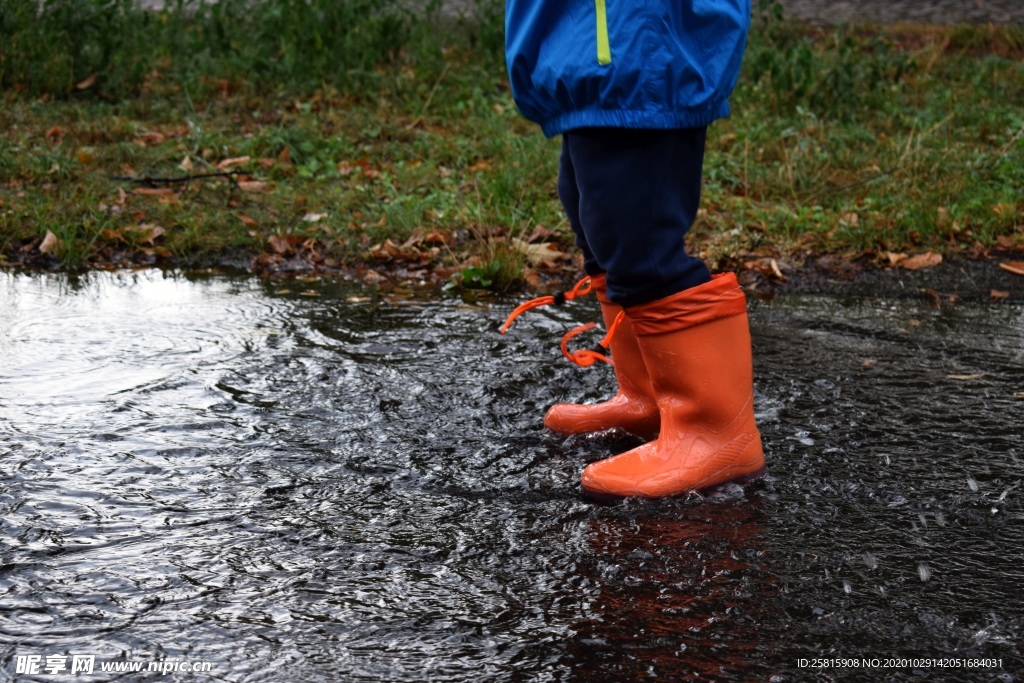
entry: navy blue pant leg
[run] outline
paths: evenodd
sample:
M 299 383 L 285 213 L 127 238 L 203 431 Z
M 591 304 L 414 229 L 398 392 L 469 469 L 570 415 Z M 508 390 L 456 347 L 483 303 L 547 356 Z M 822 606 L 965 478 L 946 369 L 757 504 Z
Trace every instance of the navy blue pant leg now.
M 577 129 L 564 134 L 557 189 L 578 244 L 583 251 L 587 274 L 606 273 L 609 299 L 626 307 L 650 302 L 707 282 L 711 275 L 703 261 L 685 252 L 684 238 L 695 219 L 699 207 L 706 129 L 642 130 L 611 128 Z

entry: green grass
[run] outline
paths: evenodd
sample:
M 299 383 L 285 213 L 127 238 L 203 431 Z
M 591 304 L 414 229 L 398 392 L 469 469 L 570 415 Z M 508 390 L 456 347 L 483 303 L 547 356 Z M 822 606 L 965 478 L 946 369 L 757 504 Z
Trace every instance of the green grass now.
M 535 266 L 512 240 L 535 233 L 571 255 L 571 240 L 556 194 L 558 140 L 547 140 L 516 112 L 503 70 L 500 6 L 481 4 L 477 23 L 415 22 L 400 3 L 271 0 L 246 13 L 247 1 L 225 0 L 214 7 L 181 1 L 160 14 L 144 13 L 126 0 L 54 0 L 42 20 L 31 21 L 35 1 L 0 0 L 0 82 L 4 89 L 0 121 L 0 256 L 6 263 L 71 268 L 148 264 L 190 266 L 252 259 L 260 272 L 335 268 L 362 263 L 371 269 L 500 288 L 530 281 Z M 710 128 L 702 218 L 691 234 L 692 247 L 717 268 L 765 255 L 797 260 L 809 253 L 885 256 L 887 252 L 980 253 L 991 247 L 1024 247 L 1024 30 L 998 27 L 810 29 L 773 17 L 771 6 L 760 9 L 729 118 Z

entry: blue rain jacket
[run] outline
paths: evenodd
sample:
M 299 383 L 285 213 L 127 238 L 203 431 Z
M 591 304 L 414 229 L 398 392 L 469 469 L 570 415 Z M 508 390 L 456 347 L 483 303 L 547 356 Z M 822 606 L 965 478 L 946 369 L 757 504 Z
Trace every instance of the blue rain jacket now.
M 513 96 L 523 115 L 540 124 L 547 137 L 582 127 L 616 127 L 658 129 L 701 127 L 729 114 L 728 98 L 737 80 L 750 21 L 750 0 L 506 0 L 506 58 Z

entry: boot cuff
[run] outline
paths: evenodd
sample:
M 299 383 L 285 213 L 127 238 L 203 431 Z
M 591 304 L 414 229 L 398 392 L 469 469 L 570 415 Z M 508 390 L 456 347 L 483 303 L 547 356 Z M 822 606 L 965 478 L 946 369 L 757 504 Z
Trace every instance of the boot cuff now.
M 592 290 L 600 303 L 605 304 L 611 303 L 607 296 L 606 274 L 602 273 L 601 275 L 591 276 Z
M 714 274 L 709 282 L 655 301 L 626 309 L 627 315 L 637 335 L 653 335 L 673 332 L 729 317 L 746 313 L 746 299 L 734 273 Z

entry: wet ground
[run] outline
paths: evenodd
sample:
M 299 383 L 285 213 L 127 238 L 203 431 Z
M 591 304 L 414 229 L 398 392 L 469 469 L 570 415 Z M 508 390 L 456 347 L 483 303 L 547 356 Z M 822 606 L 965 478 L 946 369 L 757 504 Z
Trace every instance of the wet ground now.
M 1024 679 L 1022 578 L 1024 444 L 1024 306 L 981 301 L 933 302 L 914 294 L 782 294 L 750 301 L 757 407 L 771 475 L 754 488 L 666 501 L 596 505 L 577 495 L 582 466 L 630 445 L 622 439 L 562 439 L 541 428 L 541 413 L 554 400 L 599 400 L 612 380 L 607 368 L 577 370 L 560 359 L 555 342 L 569 326 L 597 315 L 593 301 L 525 317 L 508 337 L 495 332 L 513 300 L 470 300 L 402 289 L 383 293 L 338 282 L 266 283 L 251 278 L 193 277 L 148 272 L 83 276 L 0 275 L 0 680 L 204 680 L 192 673 L 103 674 L 100 666 L 210 664 L 212 681 L 692 680 L 1017 681 Z M 17 674 L 19 666 L 71 663 L 73 655 L 95 656 L 94 674 Z M 857 668 L 835 668 L 835 658 L 856 659 Z
M 825 25 L 844 23 L 898 23 L 907 22 L 933 24 L 979 23 L 1010 24 L 1024 24 L 1024 5 L 1018 0 L 860 0 L 856 2 L 845 0 L 779 0 L 787 16 L 814 24 Z M 454 15 L 472 15 L 481 7 L 491 7 L 491 0 L 447 0 L 442 4 L 446 13 Z M 164 0 L 140 0 L 146 7 L 159 7 L 165 5 Z M 424 3 L 413 0 L 409 4 L 414 7 L 422 6 Z M 759 5 L 756 0 L 753 5 L 756 9 Z
M 886 24 L 907 22 L 933 24 L 977 23 L 1014 24 L 1024 24 L 1024 4 L 1017 0 L 856 0 L 779 0 L 786 15 L 814 24 L 824 25 L 846 23 L 879 23 Z M 449 0 L 444 4 L 448 10 L 454 13 L 472 12 L 473 7 L 481 4 L 480 0 Z M 755 0 L 752 5 L 756 10 L 761 4 Z
M 971 23 L 984 24 L 1024 24 L 1024 4 L 1017 0 L 859 0 L 855 2 L 843 0 L 780 0 L 786 14 L 814 24 L 873 23 L 887 24 L 908 22 L 912 23 L 941 24 Z

